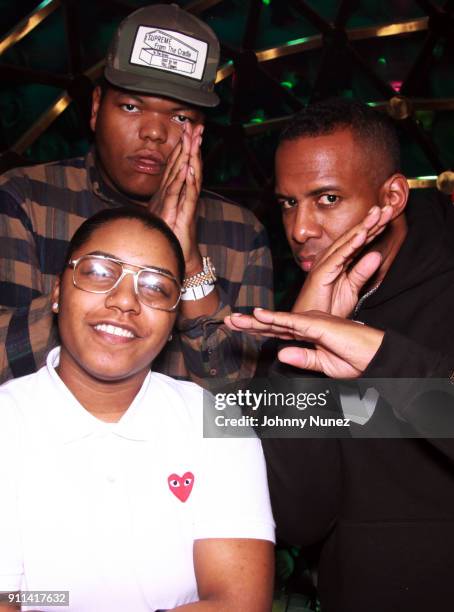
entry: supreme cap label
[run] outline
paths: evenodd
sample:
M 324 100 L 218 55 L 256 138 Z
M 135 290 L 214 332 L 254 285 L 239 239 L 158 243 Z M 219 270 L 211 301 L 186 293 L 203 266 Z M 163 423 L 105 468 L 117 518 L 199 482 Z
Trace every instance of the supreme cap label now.
M 147 26 L 139 26 L 135 39 L 131 55 L 130 63 L 178 74 L 198 80 L 202 79 L 208 51 L 208 46 L 206 42 L 175 31 Z

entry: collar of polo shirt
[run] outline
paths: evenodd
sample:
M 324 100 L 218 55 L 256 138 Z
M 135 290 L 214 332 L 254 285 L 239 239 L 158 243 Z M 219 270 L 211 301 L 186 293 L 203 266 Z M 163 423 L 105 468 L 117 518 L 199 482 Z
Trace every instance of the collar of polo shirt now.
M 48 409 L 49 413 L 49 425 L 53 435 L 57 434 L 59 440 L 64 444 L 70 443 L 91 436 L 100 436 L 111 433 L 130 440 L 141 441 L 147 441 L 151 438 L 147 433 L 153 430 L 147 425 L 150 416 L 146 412 L 135 410 L 150 383 L 151 371 L 146 377 L 139 392 L 126 412 L 118 422 L 111 423 L 105 422 L 95 417 L 82 406 L 60 378 L 56 371 L 59 361 L 60 347 L 56 347 L 49 354 L 47 358 L 47 372 L 52 380 L 55 397 L 49 397 Z M 67 399 L 62 405 L 62 397 Z

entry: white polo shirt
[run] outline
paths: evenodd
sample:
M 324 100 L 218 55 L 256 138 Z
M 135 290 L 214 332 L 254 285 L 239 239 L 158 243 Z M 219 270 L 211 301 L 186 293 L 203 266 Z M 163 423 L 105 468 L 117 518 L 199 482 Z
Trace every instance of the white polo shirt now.
M 108 424 L 94 417 L 80 405 L 55 372 L 60 350 L 55 348 L 48 356 L 47 365 L 35 374 L 12 381 L 0 387 L 0 591 L 35 590 L 69 591 L 69 608 L 47 607 L 41 604 L 23 608 L 49 611 L 106 612 L 145 611 L 172 608 L 198 599 L 193 564 L 193 541 L 206 538 L 254 538 L 274 541 L 274 526 L 267 489 L 265 468 L 260 442 L 256 439 L 204 439 L 202 435 L 202 389 L 193 383 L 177 381 L 158 373 L 150 373 L 132 404 L 117 424 Z

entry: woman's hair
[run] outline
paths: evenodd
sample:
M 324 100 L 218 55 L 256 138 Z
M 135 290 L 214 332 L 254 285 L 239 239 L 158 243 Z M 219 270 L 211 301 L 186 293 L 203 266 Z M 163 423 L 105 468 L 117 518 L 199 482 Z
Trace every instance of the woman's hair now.
M 185 273 L 185 265 L 183 253 L 179 242 L 175 235 L 164 221 L 146 209 L 136 208 L 130 206 L 111 209 L 104 209 L 86 220 L 77 230 L 73 236 L 68 246 L 65 262 L 65 266 L 69 263 L 74 253 L 88 241 L 96 230 L 113 221 L 125 219 L 131 219 L 139 221 L 147 228 L 159 231 L 167 240 L 174 253 L 177 260 L 178 268 L 178 279 L 182 284 Z

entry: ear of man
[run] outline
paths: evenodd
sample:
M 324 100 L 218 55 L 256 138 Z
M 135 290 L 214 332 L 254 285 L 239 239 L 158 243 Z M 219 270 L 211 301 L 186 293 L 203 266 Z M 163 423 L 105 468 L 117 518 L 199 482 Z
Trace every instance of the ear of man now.
M 101 86 L 97 85 L 93 91 L 92 98 L 92 103 L 90 121 L 90 127 L 93 132 L 95 131 L 96 123 L 101 102 L 102 94 Z
M 393 220 L 400 216 L 405 210 L 408 201 L 409 193 L 409 187 L 408 182 L 405 176 L 399 173 L 394 173 L 383 183 L 380 189 L 379 199 L 381 207 L 388 205 L 391 206 L 393 211 L 391 220 Z

